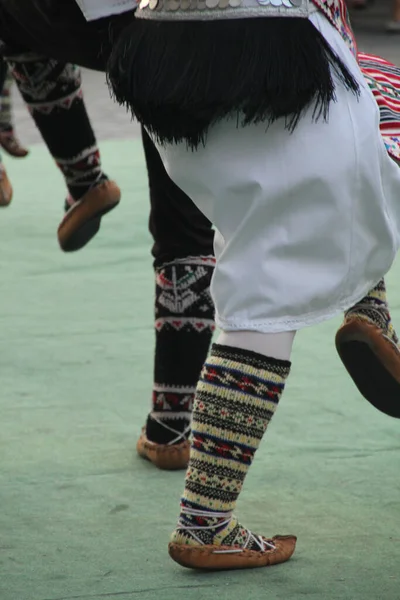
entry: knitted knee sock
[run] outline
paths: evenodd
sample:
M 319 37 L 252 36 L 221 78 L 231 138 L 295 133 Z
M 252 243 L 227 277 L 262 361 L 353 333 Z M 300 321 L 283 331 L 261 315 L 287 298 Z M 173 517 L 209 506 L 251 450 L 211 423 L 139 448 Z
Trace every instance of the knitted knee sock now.
M 345 320 L 355 318 L 366 321 L 380 328 L 384 333 L 393 343 L 397 345 L 399 341 L 392 323 L 389 310 L 386 293 L 386 289 L 384 279 L 382 279 L 361 301 L 345 313 Z
M 54 60 L 44 58 L 40 60 L 21 61 L 13 60 L 10 64 L 20 92 L 51 154 L 64 176 L 70 195 L 74 201 L 78 200 L 94 186 L 108 178 L 102 171 L 100 156 L 95 137 L 83 100 L 80 69 L 73 65 L 60 63 Z
M 192 435 L 189 466 L 186 475 L 185 488 L 181 503 L 181 512 L 177 527 L 170 540 L 176 544 L 237 546 L 260 550 L 260 540 L 240 524 L 232 514 L 246 475 L 264 433 L 275 411 L 290 369 L 290 362 L 267 357 L 247 350 L 214 344 L 212 352 L 203 369 L 197 389 L 192 422 Z
M 156 269 L 155 328 L 156 338 L 152 411 L 148 417 L 146 427 L 147 439 L 159 444 L 178 443 L 189 436 L 193 400 L 197 381 L 208 352 L 214 327 L 214 309 L 210 294 L 209 288 L 215 262 L 213 257 L 199 257 L 176 260 Z

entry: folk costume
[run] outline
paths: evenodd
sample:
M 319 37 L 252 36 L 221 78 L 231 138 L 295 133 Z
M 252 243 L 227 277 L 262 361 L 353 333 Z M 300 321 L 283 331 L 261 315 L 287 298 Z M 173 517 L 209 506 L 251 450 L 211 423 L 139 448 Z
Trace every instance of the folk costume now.
M 69 252 L 81 249 L 98 233 L 103 215 L 118 205 L 121 193 L 117 183 L 109 180 L 102 168 L 100 152 L 83 97 L 81 71 L 76 65 L 63 63 L 34 53 L 16 51 L 8 46 L 3 52 L 13 78 L 29 111 L 66 183 L 67 195 L 64 205 L 65 215 L 58 229 L 58 240 L 62 250 Z M 2 143 L 2 136 L 6 134 L 0 133 L 0 143 Z
M 193 434 L 190 459 L 178 528 L 173 535 L 170 551 L 174 559 L 188 566 L 215 568 L 233 568 L 268 565 L 287 560 L 294 550 L 295 536 L 278 536 L 272 539 L 254 535 L 238 523 L 232 512 L 247 471 L 263 433 L 276 408 L 290 368 L 289 356 L 294 334 L 290 331 L 274 334 L 261 334 L 256 330 L 248 331 L 243 338 L 242 331 L 227 331 L 214 347 L 210 358 L 204 367 L 198 387 L 193 416 Z M 208 222 L 193 206 L 186 195 L 166 176 L 162 164 L 157 163 L 158 180 L 153 179 L 153 191 L 159 201 L 157 207 L 159 216 L 162 202 L 172 207 L 164 211 L 163 216 L 170 219 L 171 228 L 162 226 L 163 220 L 159 220 L 159 227 L 153 250 L 157 255 L 160 277 L 156 282 L 164 299 L 162 307 L 172 312 L 162 314 L 162 324 L 170 326 L 180 321 L 186 326 L 195 323 L 173 318 L 176 306 L 184 318 L 187 299 L 191 297 L 191 289 L 186 282 L 194 279 L 182 270 L 182 278 L 173 267 L 165 276 L 162 272 L 163 265 L 177 264 L 176 257 L 196 255 L 188 250 L 202 248 L 205 256 L 207 245 Z M 289 131 L 295 131 L 300 122 L 297 113 L 304 118 L 301 104 L 313 99 L 312 92 L 316 94 L 316 117 L 325 115 L 339 80 L 353 98 L 366 93 L 364 86 L 360 92 L 359 72 L 357 66 L 348 67 L 346 54 L 342 48 L 346 61 L 331 53 L 329 44 L 303 23 L 303 34 L 307 27 L 309 36 L 318 57 L 320 69 L 310 79 L 304 78 L 304 95 L 288 98 L 287 105 L 280 104 L 279 97 L 272 94 L 270 105 L 273 110 L 267 114 L 266 124 L 282 117 L 279 111 L 288 112 L 287 124 Z M 384 283 L 381 279 L 368 294 L 347 313 L 338 346 L 351 347 L 354 358 L 354 342 L 369 349 L 369 342 L 375 334 L 387 344 L 377 352 L 371 373 L 376 375 L 379 366 L 384 365 L 386 381 L 389 376 L 388 368 L 393 367 L 393 382 L 398 372 L 396 360 L 387 366 L 388 347 L 397 353 L 396 340 L 387 306 Z M 122 100 L 126 91 L 129 104 L 132 100 L 130 84 L 131 66 L 120 60 L 122 55 L 129 61 L 136 60 L 135 53 L 127 52 L 123 55 L 120 51 L 131 47 L 132 32 L 127 30 L 116 47 L 110 71 L 116 92 Z M 76 31 L 87 31 L 77 18 L 74 27 L 61 14 L 65 7 L 58 5 L 51 19 L 60 23 L 60 29 L 54 28 L 57 33 L 68 24 L 71 34 L 60 52 L 75 52 L 83 48 L 86 59 L 95 63 L 101 53 L 92 45 L 90 36 L 77 35 Z M 102 12 L 90 24 L 90 31 L 101 37 L 122 16 L 107 12 L 111 0 L 97 0 L 97 10 L 102 4 Z M 337 25 L 343 36 L 355 49 L 350 30 L 345 20 L 345 8 L 339 2 L 323 5 L 332 24 Z M 154 387 L 160 394 L 153 394 L 157 401 L 162 400 L 165 419 L 170 406 L 180 406 L 173 399 L 176 389 L 172 391 L 168 402 L 163 401 L 169 391 L 167 385 Z M 155 443 L 150 448 L 146 436 L 141 448 L 150 460 L 160 456 L 169 444 Z M 32 43 L 40 45 L 46 37 L 39 34 L 43 26 L 32 20 L 26 30 L 28 36 L 33 36 Z M 193 114 L 176 120 L 191 127 L 188 132 L 189 144 L 196 147 L 198 128 L 193 130 Z M 161 104 L 156 99 L 155 106 L 149 105 L 157 126 L 169 124 L 158 119 L 157 111 L 161 108 L 164 114 L 170 114 L 174 106 Z M 336 76 L 332 87 L 325 67 L 331 65 Z M 357 336 L 363 335 L 362 341 L 352 339 L 348 326 L 355 327 Z M 390 236 L 387 232 L 387 222 L 381 217 L 380 222 L 385 231 L 384 246 Z M 210 115 L 209 110 L 199 115 L 198 123 L 204 126 L 204 119 Z M 369 130 L 369 135 L 374 141 L 374 152 L 379 155 L 381 148 Z M 306 69 L 295 73 L 296 82 L 301 81 Z M 178 136 L 186 132 L 176 122 L 174 126 Z M 389 404 L 389 411 L 397 410 L 392 394 Z M 173 431 L 170 442 L 182 444 Z M 53 32 L 53 47 L 57 49 L 58 36 Z M 146 137 L 149 149 L 157 155 L 150 139 Z M 367 397 L 371 402 L 371 385 L 367 385 Z M 28 9 L 32 10 L 41 1 L 35 0 Z M 152 45 L 158 53 L 163 43 Z M 255 36 L 248 35 L 247 41 L 255 42 Z M 175 89 L 170 85 L 168 90 L 180 92 L 179 85 Z M 248 115 L 251 122 L 252 106 L 250 102 Z M 202 224 L 192 236 L 196 223 Z M 255 98 L 260 102 L 259 109 L 263 104 L 263 97 Z M 206 298 L 207 287 L 199 297 Z M 259 144 L 262 153 L 266 150 L 264 144 Z M 284 157 L 286 167 L 293 165 Z M 132 21 L 132 30 L 140 22 Z M 350 137 L 349 141 L 355 149 L 355 141 Z M 150 128 L 157 138 L 157 128 Z M 284 64 L 287 64 L 287 55 L 283 54 Z M 228 235 L 233 226 L 228 222 Z M 18 10 L 22 11 L 22 3 L 18 2 Z M 247 148 L 242 148 L 242 156 L 246 154 Z M 352 375 L 358 385 L 357 373 Z M 154 405 L 155 412 L 162 404 Z M 154 60 L 152 66 L 162 64 Z M 389 168 L 389 179 L 394 177 Z M 186 110 L 186 104 L 177 104 Z M 169 431 L 160 425 L 160 431 Z M 182 285 L 175 286 L 178 278 Z M 154 90 L 148 89 L 151 98 Z M 315 179 L 315 172 L 308 168 Z M 171 350 L 175 347 L 171 338 Z M 171 4 L 174 13 L 176 4 Z M 201 302 L 197 306 L 200 314 Z M 385 247 L 384 256 L 389 254 Z M 308 279 L 301 284 L 308 285 Z M 222 106 L 223 111 L 230 107 Z M 247 193 L 248 187 L 242 191 Z
M 128 105 L 156 143 L 168 173 L 215 226 L 216 265 L 211 288 L 221 334 L 202 370 L 194 403 L 190 455 L 177 528 L 172 535 L 169 551 L 172 559 L 187 567 L 214 569 L 261 567 L 289 560 L 295 548 L 295 536 L 260 537 L 241 525 L 233 513 L 250 464 L 282 395 L 290 369 L 291 346 L 296 331 L 345 311 L 345 321 L 337 336 L 337 346 L 344 363 L 367 399 L 376 404 L 380 374 L 394 385 L 387 412 L 399 413 L 399 350 L 388 310 L 383 276 L 389 269 L 400 245 L 400 174 L 381 137 L 379 108 L 357 62 L 357 51 L 342 0 L 141 0 L 136 23 L 124 31 L 117 42 L 110 62 L 109 77 L 117 100 Z M 360 375 L 359 356 L 370 359 L 371 375 Z M 357 359 L 347 356 L 355 350 Z
M 103 205 L 114 198 L 115 185 L 108 181 L 102 170 L 99 153 L 83 99 L 80 70 L 72 62 L 103 72 L 112 46 L 110 35 L 114 39 L 130 19 L 131 13 L 117 15 L 122 3 L 118 2 L 116 13 L 107 18 L 88 22 L 74 0 L 64 2 L 43 0 L 0 0 L 0 39 L 4 40 L 3 53 L 11 64 L 20 91 L 50 151 L 65 176 L 70 194 L 65 206 L 67 214 L 59 229 L 59 240 L 63 250 L 76 250 L 89 242 L 99 228 Z M 209 289 L 215 261 L 213 254 L 213 231 L 210 223 L 167 175 L 158 153 L 148 134 L 143 129 L 142 138 L 149 179 L 150 205 L 149 229 L 154 242 L 152 248 L 155 290 L 154 313 L 155 348 L 154 363 L 154 381 L 150 401 L 150 412 L 137 444 L 138 453 L 163 469 L 186 468 L 189 451 L 188 439 L 194 394 L 200 372 L 208 352 L 214 328 L 214 310 Z M 0 193 L 4 188 L 4 203 L 10 199 L 8 178 L 0 172 Z M 103 6 L 101 0 L 90 4 L 96 11 Z

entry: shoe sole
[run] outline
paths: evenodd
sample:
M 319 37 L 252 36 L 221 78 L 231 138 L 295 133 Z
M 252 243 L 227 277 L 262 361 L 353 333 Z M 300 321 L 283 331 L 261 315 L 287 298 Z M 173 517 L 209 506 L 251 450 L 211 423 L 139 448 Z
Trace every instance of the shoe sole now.
M 346 369 L 363 397 L 377 409 L 387 415 L 396 418 L 400 418 L 400 353 L 389 340 L 385 338 L 380 330 L 372 325 L 353 319 L 337 332 L 335 342 L 338 353 Z
M 118 187 L 114 184 L 109 193 L 98 196 L 89 197 L 75 203 L 68 211 L 64 217 L 57 231 L 59 245 L 64 252 L 73 252 L 81 249 L 98 233 L 101 223 L 101 218 L 118 206 L 120 199 L 120 192 Z M 106 185 L 100 184 L 99 187 Z M 107 182 L 108 185 L 113 182 Z
M 0 146 L 6 153 L 15 158 L 25 158 L 29 154 L 29 150 L 20 145 L 17 140 L 13 137 L 9 137 L 0 133 Z
M 111 208 L 104 212 L 100 212 L 89 220 L 85 222 L 66 238 L 63 238 L 61 242 L 59 237 L 59 240 L 61 249 L 65 252 L 74 252 L 83 248 L 96 236 L 100 229 L 102 217 L 113 209 Z
M 143 429 L 136 446 L 137 453 L 142 458 L 149 461 L 161 470 L 170 470 L 168 471 L 182 470 L 186 469 L 189 461 L 190 447 L 190 443 L 187 441 L 174 445 L 157 444 L 148 440 Z
M 5 174 L 3 174 L 3 178 L 0 182 L 0 208 L 4 208 L 8 207 L 11 203 L 13 196 L 13 189 L 10 182 Z
M 216 546 L 212 545 L 194 546 L 172 543 L 169 544 L 168 549 L 170 557 L 176 562 L 184 567 L 198 570 L 215 571 L 258 568 L 276 565 L 288 561 L 292 556 L 295 550 L 297 537 L 289 535 L 287 536 L 276 536 L 270 540 L 274 543 L 276 548 L 262 552 L 260 551 L 234 549 L 230 546 Z

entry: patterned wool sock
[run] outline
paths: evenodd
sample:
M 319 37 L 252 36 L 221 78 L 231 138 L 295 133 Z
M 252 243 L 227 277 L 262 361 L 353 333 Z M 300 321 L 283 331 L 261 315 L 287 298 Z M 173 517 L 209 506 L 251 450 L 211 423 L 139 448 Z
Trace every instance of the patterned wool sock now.
M 152 410 L 148 417 L 146 427 L 146 435 L 149 440 L 159 444 L 178 443 L 187 438 L 190 432 L 190 424 L 193 401 L 198 379 L 209 349 L 214 328 L 214 309 L 210 294 L 210 283 L 215 263 L 215 258 L 199 256 L 176 260 L 156 269 L 155 324 L 156 337 Z
M 82 93 L 80 69 L 74 65 L 61 63 L 51 59 L 16 61 L 10 62 L 13 74 L 23 98 L 51 154 L 64 176 L 70 196 L 76 201 L 99 183 L 108 178 L 102 171 L 100 155 L 95 136 L 85 106 Z M 65 209 L 69 208 L 66 202 Z
M 385 282 L 383 278 L 363 299 L 345 313 L 345 321 L 352 318 L 356 318 L 370 323 L 381 329 L 384 333 L 393 343 L 397 345 L 399 341 L 392 323 L 387 299 Z
M 232 514 L 256 450 L 275 411 L 290 369 L 290 362 L 267 357 L 247 350 L 214 344 L 211 355 L 204 366 L 197 389 L 193 412 L 190 460 L 186 475 L 185 488 L 181 503 L 181 512 L 177 527 L 170 540 L 176 544 L 245 546 L 249 549 L 260 550 L 260 539 L 242 526 Z

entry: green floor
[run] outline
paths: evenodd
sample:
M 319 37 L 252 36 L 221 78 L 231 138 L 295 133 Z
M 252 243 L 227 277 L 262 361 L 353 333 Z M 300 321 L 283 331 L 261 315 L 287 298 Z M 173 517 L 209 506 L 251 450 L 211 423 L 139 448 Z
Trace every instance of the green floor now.
M 296 533 L 299 538 L 297 551 L 291 563 L 270 569 L 216 574 L 201 574 L 184 570 L 170 561 L 166 551 L 169 534 L 175 523 L 183 474 L 158 472 L 134 455 L 135 442 L 148 409 L 152 379 L 152 306 L 153 280 L 149 252 L 147 183 L 139 141 L 103 144 L 104 164 L 123 187 L 124 200 L 119 209 L 109 216 L 98 239 L 84 252 L 65 257 L 58 249 L 55 237 L 64 192 L 61 179 L 43 147 L 35 147 L 28 161 L 6 161 L 16 191 L 13 205 L 0 213 L 1 248 L 0 455 L 0 600 L 122 599 L 181 600 L 302 600 L 400 600 L 400 424 L 376 412 L 358 395 L 336 357 L 332 341 L 338 320 L 299 334 L 294 353 L 294 368 L 284 399 L 250 473 L 237 511 L 244 523 L 265 534 Z M 400 324 L 400 262 L 388 278 L 394 318 Z

